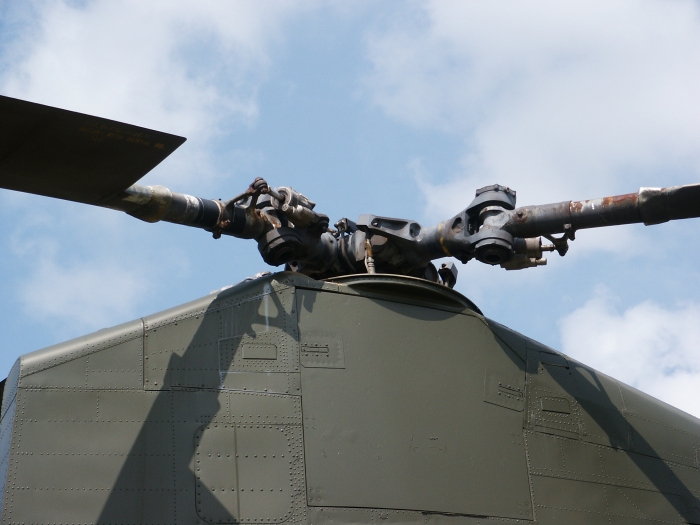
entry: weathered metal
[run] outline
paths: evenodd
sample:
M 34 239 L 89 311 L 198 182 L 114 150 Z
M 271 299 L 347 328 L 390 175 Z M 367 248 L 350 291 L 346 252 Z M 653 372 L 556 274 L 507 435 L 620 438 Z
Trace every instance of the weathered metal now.
M 256 179 L 259 189 L 253 190 L 253 185 L 244 193 L 226 203 L 171 192 L 165 188 L 133 185 L 121 194 L 100 204 L 123 211 L 148 222 L 165 221 L 202 228 L 213 232 L 217 238 L 222 234 L 257 240 L 263 260 L 274 266 L 284 265 L 311 276 L 330 277 L 363 271 L 357 262 L 365 260 L 366 241 L 370 240 L 378 255 L 372 259 L 381 272 L 437 278 L 440 274 L 431 266 L 431 261 L 450 255 L 463 262 L 473 259 L 512 270 L 546 265 L 541 251 L 556 251 L 563 256 L 568 250 L 568 241 L 574 240 L 576 230 L 636 223 L 655 224 L 666 221 L 700 216 L 700 184 L 664 188 L 640 188 L 640 192 L 583 201 L 571 201 L 515 208 L 515 192 L 502 186 L 494 185 L 478 190 L 474 201 L 457 216 L 430 227 L 423 227 L 415 221 L 368 215 L 361 216 L 356 223 L 343 218 L 336 224 L 337 230 L 328 229 L 328 218 L 313 211 L 315 203 L 290 188 L 269 189 L 265 180 Z M 259 201 L 257 197 L 270 193 L 277 196 Z M 541 237 L 549 239 L 552 243 L 543 247 Z
M 122 211 L 146 222 L 164 221 L 204 229 L 218 238 L 224 235 L 255 240 L 264 262 L 320 278 L 352 274 L 368 270 L 440 280 L 440 274 L 431 262 L 449 255 L 464 263 L 473 259 L 512 270 L 544 265 L 541 236 L 552 242 L 543 249 L 565 255 L 577 230 L 634 223 L 655 224 L 671 220 L 700 216 L 700 184 L 663 188 L 640 188 L 640 192 L 583 201 L 570 201 L 516 208 L 516 192 L 499 184 L 478 189 L 474 199 L 460 214 L 427 228 L 412 220 L 364 215 L 355 223 L 344 218 L 337 222 L 335 231 L 329 227 L 328 217 L 315 211 L 315 202 L 289 187 L 271 188 L 263 178 L 256 178 L 244 192 L 225 202 L 174 192 L 162 186 L 143 186 L 133 183 L 178 147 L 186 139 L 137 127 L 0 96 L 0 111 L 3 115 L 0 137 L 0 187 L 72 200 Z M 365 266 L 367 240 L 372 251 L 373 266 Z M 453 282 L 447 273 L 445 284 Z
M 333 228 L 309 198 L 288 187 L 272 188 L 259 177 L 244 192 L 224 203 L 133 183 L 185 139 L 0 96 L 0 186 L 121 210 L 147 222 L 166 221 L 256 241 L 264 261 L 293 271 L 261 274 L 186 304 L 20 357 L 0 389 L 0 524 L 123 524 L 350 525 L 354 524 L 463 525 L 506 523 L 525 525 L 700 523 L 700 421 L 489 319 L 471 301 L 453 289 L 458 273 L 452 260 L 433 266 L 435 259 L 477 260 L 512 270 L 544 265 L 547 250 L 565 254 L 578 229 L 643 222 L 649 224 L 700 216 L 700 185 L 678 186 L 598 199 L 516 208 L 516 192 L 497 184 L 483 188 L 460 214 L 427 228 L 411 220 L 365 215 L 356 222 L 341 218 Z M 67 148 L 62 152 L 46 145 L 54 139 Z M 152 137 L 162 137 L 164 148 L 154 148 Z

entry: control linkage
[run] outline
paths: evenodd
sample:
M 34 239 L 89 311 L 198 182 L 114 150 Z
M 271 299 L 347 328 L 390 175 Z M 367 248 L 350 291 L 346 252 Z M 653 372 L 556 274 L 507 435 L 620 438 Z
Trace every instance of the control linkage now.
M 325 278 L 366 272 L 408 275 L 427 279 L 453 287 L 458 272 L 453 262 L 444 263 L 437 269 L 432 261 L 451 256 L 464 264 L 473 259 L 510 270 L 546 265 L 545 252 L 554 251 L 565 256 L 576 230 L 634 223 L 655 224 L 672 220 L 700 216 L 700 184 L 662 188 L 642 188 L 636 193 L 583 201 L 572 201 L 516 208 L 516 192 L 506 187 L 494 184 L 477 190 L 474 200 L 456 216 L 426 228 L 415 221 L 363 214 L 356 222 L 343 218 L 330 227 L 328 217 L 315 211 L 316 203 L 289 187 L 271 188 L 264 179 L 257 178 L 245 192 L 226 202 L 209 200 L 171 192 L 165 188 L 133 185 L 106 205 L 150 222 L 161 220 L 203 228 L 212 232 L 215 238 L 225 235 L 256 240 L 263 260 L 273 266 L 285 265 L 287 269 L 318 278 Z
M 315 211 L 316 203 L 289 187 L 271 188 L 265 180 L 258 177 L 243 193 L 225 202 L 174 192 L 162 186 L 143 186 L 135 183 L 177 149 L 187 139 L 166 133 L 7 97 L 0 95 L 0 188 L 40 195 L 119 210 L 147 222 L 165 221 L 211 231 L 216 239 L 224 235 L 255 240 L 265 262 L 319 278 L 367 272 L 418 276 L 454 287 L 457 271 L 453 263 L 447 262 L 436 268 L 433 261 L 450 256 L 464 263 L 474 259 L 512 271 L 546 264 L 543 253 L 553 250 L 564 256 L 577 230 L 641 222 L 648 225 L 676 219 L 700 217 L 700 184 L 663 188 L 642 188 L 636 193 L 583 201 L 572 201 L 516 208 L 516 192 L 498 184 L 479 189 L 474 200 L 456 216 L 427 228 L 414 221 L 363 214 L 356 222 L 343 218 L 330 227 L 329 217 Z

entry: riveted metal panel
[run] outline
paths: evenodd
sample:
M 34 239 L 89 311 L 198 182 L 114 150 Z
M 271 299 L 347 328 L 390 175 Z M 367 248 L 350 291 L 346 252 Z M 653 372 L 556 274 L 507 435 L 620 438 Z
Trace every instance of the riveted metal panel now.
M 275 425 L 236 425 L 237 441 L 237 462 L 239 485 L 240 521 L 244 523 L 262 522 L 271 523 L 280 523 L 289 520 L 294 509 L 294 493 L 300 487 L 295 487 L 293 436 L 287 433 L 285 426 Z
M 219 340 L 219 368 L 225 383 L 227 373 L 244 372 L 278 372 L 293 373 L 299 371 L 298 352 L 298 340 L 293 288 L 283 288 L 274 293 L 268 292 L 244 302 L 239 302 L 222 312 L 224 336 Z
M 195 435 L 195 456 L 196 502 L 197 514 L 204 520 L 211 523 L 236 523 L 239 518 L 239 510 L 238 506 L 239 490 L 236 462 L 235 426 L 211 424 L 200 428 Z
M 548 365 L 560 367 L 569 369 L 569 363 L 565 356 L 557 353 L 544 351 L 539 350 L 538 354 L 538 358 L 540 363 L 544 365 Z
M 140 337 L 131 341 L 125 342 L 117 346 L 86 356 L 87 366 L 87 388 L 98 388 L 102 389 L 115 388 L 132 388 L 143 389 L 143 338 Z
M 254 334 L 268 332 L 272 330 L 279 330 L 290 335 L 296 335 L 294 308 L 294 288 L 283 285 L 272 279 L 261 282 L 258 286 L 244 294 L 229 295 L 221 306 L 225 308 L 222 314 L 222 337 L 234 337 L 246 334 Z
M 69 361 L 65 362 L 53 367 L 39 371 L 22 378 L 22 386 L 29 387 L 61 388 L 75 386 L 86 387 L 87 383 L 87 357 L 80 357 Z
M 237 391 L 247 391 L 256 392 L 277 393 L 295 395 L 301 395 L 301 381 L 299 372 L 261 372 L 233 371 L 222 375 L 223 377 L 222 388 Z
M 2 504 L 5 491 L 10 455 L 10 451 L 12 439 L 14 418 L 16 407 L 16 403 L 13 401 L 5 412 L 0 425 L 0 518 L 2 515 Z
M 30 375 L 68 362 L 132 340 L 141 338 L 143 334 L 143 324 L 141 320 L 135 320 L 112 328 L 104 329 L 88 335 L 21 356 L 20 386 L 26 386 L 22 379 Z
M 700 523 L 700 513 L 695 503 L 675 494 L 664 494 L 652 491 L 565 479 L 556 479 L 540 476 L 533 476 L 533 493 L 535 497 L 537 522 L 554 524 L 567 523 L 593 525 L 604 523 L 639 525 L 651 523 Z
M 580 408 L 578 414 L 581 431 L 581 439 L 588 442 L 619 448 L 628 449 L 629 436 L 628 425 L 623 416 L 623 409 L 622 398 L 616 381 L 606 375 L 589 368 L 569 358 L 571 381 L 564 385 L 575 395 Z
M 309 507 L 309 525 L 390 525 L 484 525 L 490 523 L 521 525 L 533 523 L 529 520 L 525 520 L 501 518 L 489 518 L 481 516 L 455 515 L 386 509 L 344 508 L 332 507 Z
M 290 372 L 295 370 L 294 365 L 290 366 L 288 350 L 290 346 L 289 336 L 280 330 L 271 330 L 269 331 L 250 335 L 246 334 L 234 337 L 220 339 L 218 343 L 219 347 L 219 367 L 222 374 L 234 371 L 269 372 Z
M 195 473 L 197 492 L 197 513 L 203 520 L 213 523 L 297 523 L 305 520 L 304 475 L 301 429 L 301 405 L 299 397 L 247 392 L 229 392 L 229 421 L 206 424 L 195 431 Z
M 569 402 L 566 398 L 555 397 L 549 396 L 544 396 L 540 398 L 541 406 L 541 410 L 544 412 L 550 412 L 564 414 L 570 414 L 571 410 Z
M 229 393 L 231 422 L 245 424 L 278 424 L 287 425 L 292 424 L 301 425 L 302 421 L 301 402 L 298 396 L 293 396 L 259 393 L 237 392 Z
M 250 343 L 246 343 L 242 348 L 243 359 L 252 359 L 273 360 L 277 360 L 277 349 L 276 345 L 272 344 Z
M 522 413 L 484 402 L 484 378 L 487 371 L 519 375 L 523 382 L 525 374 L 523 361 L 498 341 L 480 317 L 342 294 L 297 289 L 300 337 L 303 342 L 306 333 L 327 332 L 329 325 L 342 337 L 345 369 L 302 367 L 305 454 L 308 504 L 317 507 L 356 507 L 397 509 L 533 519 L 522 431 Z
M 24 357 L 17 368 L 21 383 L 14 405 L 10 403 L 13 386 L 8 384 L 4 411 L 6 423 L 16 405 L 15 424 L 7 429 L 12 441 L 0 437 L 0 443 L 11 442 L 6 460 L 8 509 L 3 518 L 5 522 L 32 523 L 158 524 L 197 523 L 194 433 L 202 426 L 239 424 L 248 428 L 273 427 L 285 444 L 285 472 L 291 473 L 286 513 L 289 524 L 306 522 L 297 327 L 293 289 L 269 279 L 237 287 L 129 324 Z M 220 361 L 219 339 L 275 331 L 285 333 L 280 339 L 292 371 L 272 373 L 234 370 L 229 382 L 230 363 Z M 229 392 L 220 388 L 242 383 L 260 391 Z M 232 417 L 230 396 L 236 396 L 237 417 Z M 271 389 L 295 394 L 285 396 L 270 394 Z M 245 361 L 264 360 L 268 353 Z M 252 439 L 254 446 L 262 446 L 260 440 Z M 251 524 L 260 517 L 250 515 Z
M 527 384 L 527 411 L 526 428 L 536 431 L 578 439 L 581 434 L 581 424 L 579 415 L 580 407 L 574 396 L 568 392 L 572 387 L 573 383 L 568 361 L 565 357 L 557 354 L 553 351 L 543 351 L 543 347 L 533 342 L 528 341 L 527 350 L 528 365 Z M 545 410 L 553 403 L 568 404 L 569 411 L 555 411 Z
M 172 406 L 175 421 L 174 432 L 172 438 L 175 461 L 173 466 L 174 476 L 174 486 L 177 494 L 176 507 L 177 523 L 194 523 L 199 520 L 196 510 L 196 473 L 195 444 L 194 437 L 197 430 L 202 427 L 216 425 L 221 426 L 230 423 L 230 406 L 228 392 L 208 390 L 202 390 L 196 391 L 187 390 L 171 392 Z
M 305 331 L 300 340 L 301 366 L 309 368 L 344 368 L 345 366 L 342 338 L 340 334 L 329 332 L 317 332 Z
M 530 471 L 534 475 L 539 475 L 572 479 L 584 479 L 592 481 L 603 481 L 599 446 L 585 444 L 579 441 L 564 438 L 559 436 L 534 432 L 525 432 Z
M 666 514 L 644 514 L 646 520 L 663 519 L 667 522 L 673 515 L 696 524 L 699 517 L 697 502 L 700 497 L 700 473 L 697 469 L 620 449 L 536 432 L 526 432 L 529 467 L 533 479 L 544 477 L 556 480 L 573 480 L 585 483 L 578 486 L 578 491 L 574 497 L 566 492 L 573 487 L 563 481 L 559 486 L 556 481 L 547 482 L 547 491 L 533 490 L 536 507 L 553 506 L 570 509 L 566 511 L 605 513 L 605 509 L 613 508 L 613 499 L 608 499 L 606 506 L 601 508 L 581 506 L 579 501 L 572 501 L 580 497 L 584 499 L 592 494 L 600 493 L 600 486 L 606 487 L 607 494 L 623 494 L 633 498 L 646 493 L 651 501 L 667 500 L 661 506 L 666 510 L 669 504 L 674 510 Z M 638 492 L 628 492 L 624 489 L 632 489 Z
M 134 332 L 132 338 L 107 347 L 28 375 L 22 378 L 22 387 L 34 387 L 53 388 L 74 387 L 104 389 L 143 389 L 143 339 L 142 334 Z
M 195 309 L 190 312 L 183 312 L 171 319 L 162 319 L 157 323 L 152 323 L 146 318 L 144 342 L 145 384 L 146 389 L 156 390 L 174 387 L 198 387 L 215 388 L 219 385 L 217 343 L 221 333 L 220 312 L 215 306 L 205 309 Z
M 260 372 L 299 372 L 296 318 L 294 307 L 294 289 L 270 279 L 237 286 L 218 295 L 199 300 L 166 312 L 145 318 L 145 385 L 147 389 L 166 389 L 175 387 L 202 388 L 219 388 L 228 383 L 227 373 L 237 371 Z M 242 345 L 274 345 L 277 355 L 275 359 L 270 359 L 269 346 L 264 357 L 244 358 Z
M 528 418 L 526 428 L 538 431 L 623 449 L 693 467 L 698 467 L 696 451 L 700 448 L 700 420 L 689 415 L 564 356 L 557 355 L 555 351 L 531 341 L 528 345 Z
M 172 508 L 175 497 L 171 480 L 160 474 L 172 471 L 173 457 L 171 447 L 172 423 L 170 403 L 162 400 L 157 394 L 136 391 L 56 390 L 20 388 L 18 395 L 19 417 L 16 422 L 10 466 L 10 497 L 14 502 L 4 519 L 10 522 L 42 523 L 71 522 L 102 522 L 117 519 L 124 523 L 157 523 L 172 519 Z M 159 512 L 158 522 L 149 517 L 149 512 Z
M 525 380 L 523 374 L 512 372 L 514 373 L 495 372 L 487 371 L 485 376 L 484 385 L 484 401 L 499 406 L 522 412 L 524 408 L 524 404 L 525 397 L 524 388 Z
M 622 395 L 624 404 L 624 416 L 630 426 L 630 450 L 643 454 L 690 466 L 697 467 L 696 449 L 700 446 L 700 421 L 696 418 L 652 397 L 624 384 L 620 384 L 620 391 Z
M 16 403 L 20 370 L 20 361 L 18 360 L 14 365 L 5 381 L 5 386 L 2 398 L 2 405 L 0 411 L 0 518 L 2 518 L 6 499 L 6 493 L 9 488 L 7 481 L 9 469 L 9 465 L 16 407 Z
M 245 288 L 245 293 L 230 293 L 220 301 L 221 335 L 217 343 L 216 366 L 221 388 L 236 390 L 301 395 L 299 369 L 299 349 L 293 288 L 275 279 L 268 279 Z
M 194 523 L 196 519 L 194 465 L 194 434 L 201 425 L 225 424 L 230 421 L 228 392 L 206 391 L 147 391 L 71 389 L 20 389 L 18 393 L 18 417 L 15 422 L 8 481 L 8 493 L 12 506 L 3 518 L 8 522 L 47 524 L 54 523 L 114 523 L 137 524 Z

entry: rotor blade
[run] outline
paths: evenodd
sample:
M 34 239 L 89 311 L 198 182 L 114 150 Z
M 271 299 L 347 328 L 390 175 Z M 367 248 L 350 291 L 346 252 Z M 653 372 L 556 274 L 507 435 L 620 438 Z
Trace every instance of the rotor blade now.
M 671 220 L 700 217 L 700 184 L 689 184 L 689 185 L 669 187 L 661 189 L 655 188 L 642 188 L 639 193 L 640 199 L 640 211 L 645 224 L 650 225 L 664 222 Z
M 12 98 L 0 95 L 0 187 L 40 195 L 90 204 L 96 204 L 122 192 L 150 171 L 182 144 L 185 138 L 114 121 Z

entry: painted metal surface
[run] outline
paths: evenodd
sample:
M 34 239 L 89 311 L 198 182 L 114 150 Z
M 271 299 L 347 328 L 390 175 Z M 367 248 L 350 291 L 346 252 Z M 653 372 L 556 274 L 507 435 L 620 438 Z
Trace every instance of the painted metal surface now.
M 376 285 L 322 282 L 283 272 L 249 282 L 160 313 L 21 357 L 6 381 L 0 417 L 0 465 L 3 524 L 201 524 L 206 523 L 342 525 L 357 524 L 475 525 L 488 523 L 599 524 L 700 523 L 699 421 L 480 315 L 468 306 L 438 294 L 405 293 L 411 278 L 401 286 L 387 286 L 387 280 L 378 275 Z
M 452 313 L 426 308 L 339 294 L 304 291 L 297 294 L 300 335 L 331 326 L 343 341 L 345 369 L 302 368 L 302 401 L 304 413 L 304 438 L 309 504 L 314 506 L 385 508 L 517 518 L 531 518 L 530 492 L 523 440 L 516 437 L 522 430 L 522 413 L 484 402 L 484 379 L 496 371 L 514 378 L 514 383 L 525 384 L 524 363 L 496 340 L 484 322 L 477 315 Z
M 4 188 L 90 204 L 101 205 L 133 184 L 160 163 L 184 142 L 185 138 L 149 129 L 0 95 L 0 187 Z

